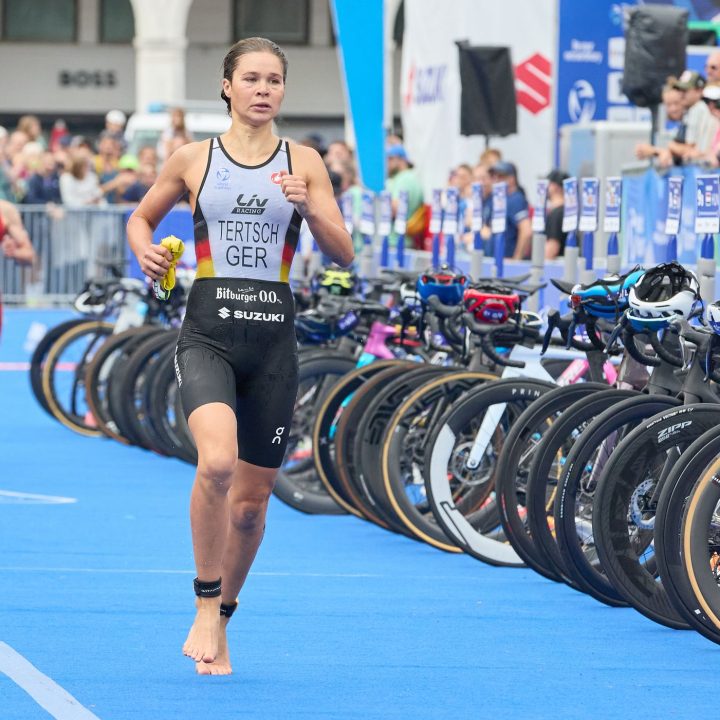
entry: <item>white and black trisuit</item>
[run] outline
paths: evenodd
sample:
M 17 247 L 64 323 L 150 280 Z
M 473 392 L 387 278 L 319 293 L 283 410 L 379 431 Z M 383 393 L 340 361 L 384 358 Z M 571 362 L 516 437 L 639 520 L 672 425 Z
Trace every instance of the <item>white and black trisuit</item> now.
M 237 417 L 238 457 L 252 464 L 273 468 L 281 466 L 286 448 L 297 390 L 297 346 L 294 325 L 294 302 L 288 281 L 302 218 L 280 188 L 280 170 L 293 173 L 288 142 L 281 140 L 270 157 L 258 166 L 241 165 L 230 156 L 219 138 L 211 139 L 206 170 L 198 192 L 193 220 L 198 273 L 190 292 L 175 355 L 176 372 L 185 417 L 201 405 L 218 401 L 230 405 Z

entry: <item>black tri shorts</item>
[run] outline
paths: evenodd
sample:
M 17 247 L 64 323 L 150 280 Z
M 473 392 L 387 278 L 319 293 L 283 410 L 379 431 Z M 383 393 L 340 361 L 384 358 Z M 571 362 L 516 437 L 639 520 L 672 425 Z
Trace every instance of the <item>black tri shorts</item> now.
M 175 355 L 175 367 L 184 413 L 188 418 L 195 409 L 207 403 L 222 402 L 231 407 L 236 415 L 239 459 L 259 466 L 274 468 L 281 466 L 287 445 L 297 391 L 298 377 L 297 345 L 294 324 L 294 299 L 287 283 L 246 279 L 202 278 L 195 281 L 191 289 Z

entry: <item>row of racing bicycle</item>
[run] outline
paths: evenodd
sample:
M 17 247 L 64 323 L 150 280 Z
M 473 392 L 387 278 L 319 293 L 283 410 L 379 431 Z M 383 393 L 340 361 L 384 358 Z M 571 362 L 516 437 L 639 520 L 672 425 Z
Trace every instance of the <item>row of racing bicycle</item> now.
M 347 513 L 449 552 L 464 552 L 493 565 L 531 567 L 546 578 L 566 583 L 611 606 L 632 606 L 648 617 L 672 628 L 693 628 L 712 641 L 720 642 L 720 367 L 720 304 L 702 305 L 696 276 L 676 262 L 578 285 L 552 281 L 567 298 L 567 313 L 552 309 L 545 318 L 522 309 L 525 299 L 542 288 L 528 285 L 526 277 L 475 280 L 448 266 L 418 274 L 395 270 L 362 282 L 350 271 L 325 267 L 305 286 L 294 287 L 300 382 L 288 451 L 277 481 L 275 495 L 306 513 Z M 74 303 L 81 316 L 51 329 L 36 347 L 29 370 L 33 391 L 44 408 L 67 427 L 87 436 L 105 436 L 194 464 L 197 456 L 176 389 L 173 356 L 185 302 L 181 283 L 166 302 L 158 302 L 142 281 L 117 278 L 89 284 Z

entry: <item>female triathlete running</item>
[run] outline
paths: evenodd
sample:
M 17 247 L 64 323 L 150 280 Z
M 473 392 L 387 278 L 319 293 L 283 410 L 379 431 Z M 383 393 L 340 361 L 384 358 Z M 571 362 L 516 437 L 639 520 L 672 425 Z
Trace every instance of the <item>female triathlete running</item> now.
M 167 249 L 152 242 L 154 228 L 185 192 L 189 192 L 193 210 L 197 272 L 177 346 L 175 367 L 183 405 L 198 452 L 198 468 L 189 506 L 197 576 L 195 586 L 197 615 L 183 648 L 201 674 L 230 674 L 225 628 L 263 536 L 267 503 L 286 447 L 297 388 L 297 364 L 292 295 L 287 281 L 301 222 L 305 219 L 321 250 L 343 267 L 353 262 L 353 246 L 334 197 L 327 171 L 317 151 L 274 136 L 272 125 L 283 101 L 288 60 L 276 44 L 264 38 L 249 38 L 234 44 L 223 61 L 222 95 L 232 119 L 231 129 L 221 137 L 183 146 L 168 159 L 158 179 L 128 221 L 128 239 L 144 273 L 154 280 L 165 276 L 172 257 Z

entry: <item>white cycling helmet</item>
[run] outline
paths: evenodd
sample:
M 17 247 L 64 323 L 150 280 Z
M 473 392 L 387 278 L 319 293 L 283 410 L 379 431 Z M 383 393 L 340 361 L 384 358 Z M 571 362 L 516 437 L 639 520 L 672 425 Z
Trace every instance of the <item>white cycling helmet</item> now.
M 646 271 L 638 281 L 629 291 L 627 317 L 635 330 L 657 330 L 666 327 L 671 320 L 677 318 L 689 318 L 700 302 L 699 285 L 697 277 L 677 262 L 672 262 L 659 265 Z
M 714 333 L 720 335 L 720 300 L 707 305 L 706 313 L 706 317 L 708 324 L 712 329 Z

